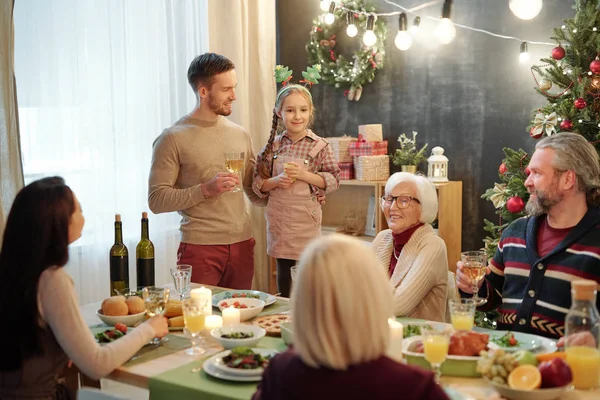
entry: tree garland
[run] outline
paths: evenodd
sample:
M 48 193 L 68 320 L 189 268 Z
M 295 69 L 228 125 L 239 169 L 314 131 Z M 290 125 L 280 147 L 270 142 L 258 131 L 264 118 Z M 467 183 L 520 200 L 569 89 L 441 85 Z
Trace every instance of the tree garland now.
M 360 101 L 364 84 L 373 82 L 376 71 L 384 67 L 384 41 L 387 31 L 385 23 L 382 19 L 375 19 L 373 30 L 377 38 L 377 42 L 371 48 L 362 44 L 362 34 L 366 31 L 367 17 L 364 13 L 372 13 L 377 12 L 373 6 L 364 4 L 362 0 L 345 2 L 343 6 L 361 13 L 354 13 L 354 22 L 359 31 L 358 35 L 353 39 L 360 42 L 360 49 L 353 54 L 353 60 L 348 60 L 336 52 L 336 38 L 340 30 L 346 26 L 346 16 L 348 12 L 339 7 L 334 12 L 336 19 L 331 25 L 324 23 L 324 13 L 313 21 L 313 26 L 310 35 L 310 39 L 306 46 L 308 54 L 309 64 L 321 64 L 321 74 L 323 81 L 337 88 L 345 89 L 344 95 L 350 100 Z

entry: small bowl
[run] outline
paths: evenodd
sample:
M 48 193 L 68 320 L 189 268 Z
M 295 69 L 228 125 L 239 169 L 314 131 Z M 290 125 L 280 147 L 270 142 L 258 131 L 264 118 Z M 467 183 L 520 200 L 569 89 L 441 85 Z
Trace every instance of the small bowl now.
M 120 316 L 107 316 L 102 314 L 101 309 L 96 311 L 96 315 L 107 325 L 113 326 L 117 323 L 122 323 L 127 326 L 132 327 L 143 319 L 146 314 L 146 310 L 140 313 L 130 315 Z
M 258 326 L 245 324 L 240 324 L 229 327 L 217 328 L 213 329 L 210 333 L 213 339 L 217 341 L 224 349 L 231 349 L 235 347 L 255 347 L 266 334 L 266 330 Z M 233 332 L 251 332 L 255 335 L 252 338 L 240 339 L 222 338 L 221 335 L 229 332 L 229 328 Z
M 293 321 L 285 321 L 280 324 L 281 334 L 281 336 L 285 344 L 290 345 L 292 344 L 293 340 L 293 324 L 292 326 Z
M 486 382 L 493 386 L 496 391 L 503 397 L 509 400 L 552 400 L 561 399 L 564 393 L 573 389 L 573 385 L 571 384 L 561 387 L 530 390 L 525 390 L 513 389 L 505 385 L 501 385 L 484 378 Z
M 237 308 L 240 312 L 240 321 L 247 321 L 257 316 L 263 309 L 265 305 L 264 301 L 258 299 L 248 298 L 237 298 L 235 299 L 229 299 L 223 300 L 218 303 L 219 310 L 222 312 L 224 308 L 226 308 L 236 303 L 247 306 L 247 308 Z

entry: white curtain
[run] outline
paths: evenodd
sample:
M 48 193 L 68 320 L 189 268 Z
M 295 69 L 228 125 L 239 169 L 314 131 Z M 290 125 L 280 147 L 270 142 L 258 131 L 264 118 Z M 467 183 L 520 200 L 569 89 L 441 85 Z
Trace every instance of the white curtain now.
M 246 128 L 250 133 L 254 143 L 255 151 L 258 152 L 266 142 L 270 133 L 276 90 L 276 85 L 273 75 L 276 59 L 276 15 L 275 0 L 221 0 L 209 2 L 209 24 L 210 51 L 225 55 L 235 63 L 238 80 L 237 99 L 230 119 Z M 269 288 L 269 261 L 266 251 L 266 241 L 265 222 L 262 209 L 251 205 L 250 214 L 254 228 L 254 236 L 256 240 L 255 255 L 255 270 L 253 287 L 266 292 Z
M 147 184 L 153 141 L 162 131 L 194 107 L 195 98 L 187 82 L 187 68 L 194 57 L 208 50 L 207 0 L 17 0 L 15 8 L 15 60 L 24 169 L 26 183 L 45 176 L 62 175 L 79 198 L 86 220 L 82 238 L 72 245 L 67 270 L 74 279 L 81 304 L 101 300 L 109 295 L 109 250 L 114 240 L 113 229 L 114 213 L 122 214 L 124 241 L 129 250 L 130 284 L 135 285 L 135 246 L 140 237 L 141 212 L 147 211 Z M 169 266 L 175 263 L 179 236 L 179 216 L 175 213 L 156 215 L 150 213 L 150 237 L 155 246 L 157 284 L 170 283 Z
M 13 59 L 14 49 L 13 11 L 14 1 L 4 0 L 0 5 L 0 244 L 3 235 L 3 231 L 10 207 L 18 190 L 23 186 L 23 175 L 20 150 L 16 96 Z

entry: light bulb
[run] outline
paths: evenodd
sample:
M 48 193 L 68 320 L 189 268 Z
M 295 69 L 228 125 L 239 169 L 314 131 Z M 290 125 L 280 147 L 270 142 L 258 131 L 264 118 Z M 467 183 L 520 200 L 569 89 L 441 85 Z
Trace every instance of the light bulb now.
M 377 41 L 377 38 L 375 34 L 372 30 L 367 30 L 364 35 L 363 37 L 363 41 L 364 45 L 370 47 L 374 45 Z
M 349 37 L 354 37 L 357 35 L 358 31 L 358 30 L 356 26 L 357 25 L 351 24 L 347 26 L 346 32 Z
M 328 10 L 330 5 L 330 1 L 326 0 L 322 0 L 320 3 L 320 7 L 322 11 L 326 11 Z
M 399 50 L 404 51 L 408 50 L 412 45 L 413 40 L 411 36 L 408 32 L 404 31 L 399 31 L 396 37 L 394 42 L 396 46 Z
M 335 20 L 335 15 L 331 13 L 327 13 L 325 17 L 325 23 L 328 23 L 326 24 L 331 25 Z
M 412 35 L 416 35 L 418 33 L 421 19 L 418 15 L 414 19 L 413 24 L 410 28 L 410 32 Z
M 521 62 L 525 62 L 529 60 L 529 53 L 525 52 L 521 53 L 520 53 L 519 57 L 519 61 Z
M 513 14 L 519 18 L 525 20 L 530 20 L 536 17 L 540 12 L 542 8 L 543 4 L 543 0 L 509 0 L 509 7 Z
M 456 30 L 452 21 L 448 18 L 441 18 L 439 22 L 435 31 L 435 36 L 439 39 L 442 44 L 448 44 L 454 39 L 456 34 Z

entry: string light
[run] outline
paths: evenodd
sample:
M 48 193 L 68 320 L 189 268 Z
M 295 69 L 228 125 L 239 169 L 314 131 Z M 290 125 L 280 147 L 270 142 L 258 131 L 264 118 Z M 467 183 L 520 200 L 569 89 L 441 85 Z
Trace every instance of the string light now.
M 523 63 L 529 60 L 529 56 L 527 42 L 523 41 L 520 46 L 520 51 L 519 60 L 522 64 Z
M 325 12 L 326 10 L 327 12 L 330 6 L 330 2 L 326 0 L 321 0 L 320 5 L 321 10 Z
M 369 15 L 367 21 L 367 28 L 365 33 L 363 37 L 363 42 L 365 46 L 370 47 L 374 45 L 377 41 L 377 37 L 373 31 L 375 19 L 375 15 Z
M 421 20 L 422 19 L 418 16 L 416 16 L 413 21 L 413 24 L 410 29 L 411 34 L 415 35 L 418 33 Z
M 335 17 L 334 13 L 335 11 L 336 5 L 334 1 L 331 1 L 328 12 L 325 17 L 325 23 L 329 25 L 330 25 L 335 21 Z
M 448 44 L 454 39 L 456 34 L 456 30 L 453 23 L 450 18 L 451 16 L 452 0 L 445 0 L 443 5 L 442 16 L 434 33 L 438 38 L 442 44 Z
M 542 8 L 543 4 L 543 0 L 509 0 L 509 7 L 513 14 L 519 18 L 525 20 L 530 20 L 536 17 L 540 12 Z
M 348 36 L 352 38 L 356 36 L 358 32 L 358 30 L 355 24 L 354 23 L 354 14 L 352 11 L 348 11 L 346 15 L 347 27 L 346 32 Z
M 411 35 L 407 31 L 407 18 L 405 13 L 401 13 L 399 17 L 399 30 L 394 42 L 396 46 L 399 50 L 404 51 L 408 50 L 412 45 L 413 41 Z

